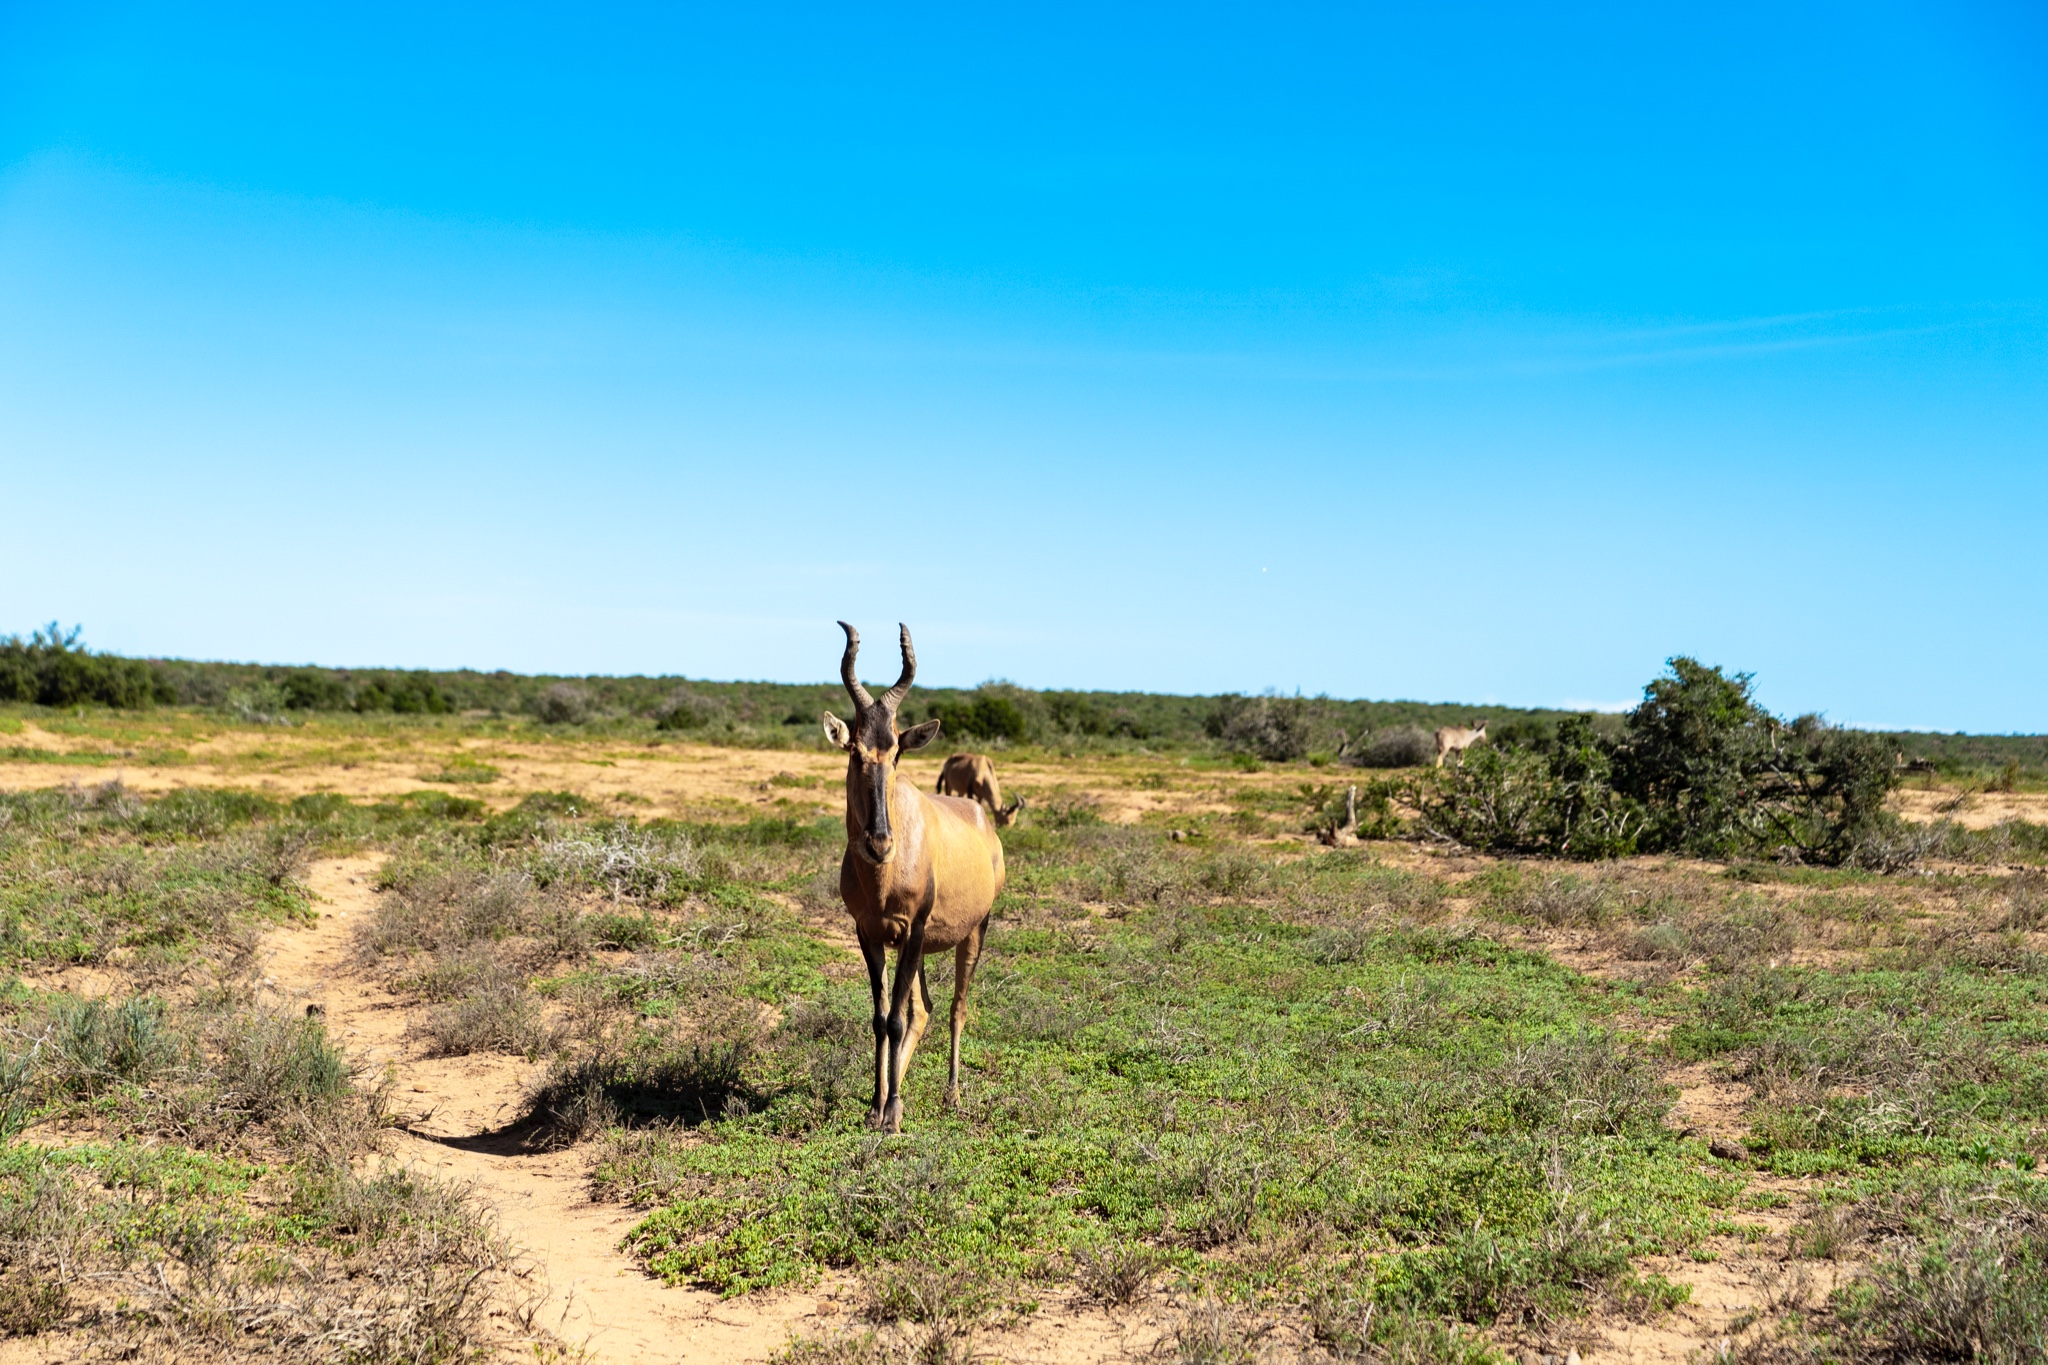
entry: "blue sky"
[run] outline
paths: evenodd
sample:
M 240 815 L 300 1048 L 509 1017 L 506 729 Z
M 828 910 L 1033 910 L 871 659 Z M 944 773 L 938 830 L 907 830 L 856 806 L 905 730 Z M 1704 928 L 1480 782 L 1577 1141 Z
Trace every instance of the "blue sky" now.
M 346 6 L 318 16 L 265 7 L 0 4 L 0 632 L 61 616 L 101 648 L 192 657 L 812 679 L 831 676 L 841 615 L 879 639 L 907 619 L 934 681 L 1581 704 L 1624 703 L 1676 652 L 1756 672 L 1767 704 L 1866 725 L 2048 730 L 2048 19 L 2027 6 L 1379 7 L 849 9 Z

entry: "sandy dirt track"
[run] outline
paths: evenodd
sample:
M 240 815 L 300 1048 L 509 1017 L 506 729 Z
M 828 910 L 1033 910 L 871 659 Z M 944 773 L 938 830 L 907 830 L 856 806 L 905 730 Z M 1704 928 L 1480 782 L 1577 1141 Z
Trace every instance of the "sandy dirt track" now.
M 483 1055 L 425 1060 L 408 1036 L 410 1015 L 383 989 L 354 971 L 351 948 L 355 925 L 371 913 L 376 857 L 320 861 L 310 868 L 307 883 L 319 900 L 319 919 L 308 927 L 278 930 L 268 937 L 268 982 L 287 1005 L 320 1004 L 336 1042 L 390 1076 L 394 1106 L 411 1120 L 395 1137 L 391 1158 L 474 1187 L 499 1216 L 501 1229 L 536 1262 L 552 1299 L 540 1321 L 570 1344 L 587 1348 L 599 1359 L 633 1365 L 682 1360 L 716 1362 L 760 1360 L 784 1343 L 790 1326 L 815 1315 L 818 1295 L 765 1297 L 739 1311 L 708 1293 L 664 1287 L 635 1266 L 617 1247 L 638 1216 L 618 1206 L 592 1203 L 585 1183 L 587 1157 L 575 1151 L 527 1153 L 499 1134 L 518 1118 L 533 1068 L 517 1058 Z

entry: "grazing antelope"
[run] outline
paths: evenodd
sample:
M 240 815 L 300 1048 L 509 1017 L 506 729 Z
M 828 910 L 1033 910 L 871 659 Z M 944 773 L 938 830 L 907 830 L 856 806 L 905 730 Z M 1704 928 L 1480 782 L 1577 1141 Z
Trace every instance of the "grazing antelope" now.
M 935 790 L 941 794 L 975 799 L 987 808 L 998 827 L 1011 826 L 1026 807 L 1021 795 L 1007 808 L 1002 807 L 1000 786 L 990 759 L 982 754 L 956 753 L 948 758 L 942 768 Z
M 1435 731 L 1435 766 L 1440 768 L 1448 755 L 1456 754 L 1462 763 L 1462 754 L 1469 747 L 1486 739 L 1487 721 L 1481 718 L 1473 728 L 1441 727 Z
M 916 660 L 909 630 L 901 626 L 902 671 L 896 683 L 877 700 L 856 679 L 858 632 L 842 621 L 846 639 L 840 675 L 856 709 L 849 725 L 826 711 L 822 723 L 828 740 L 847 753 L 847 848 L 842 861 L 839 892 L 852 919 L 868 973 L 874 1012 L 875 1088 L 870 1120 L 890 1133 L 901 1132 L 903 1080 L 933 1014 L 923 966 L 926 952 L 952 949 L 956 953 L 946 1103 L 957 1102 L 967 991 L 984 942 L 988 915 L 1005 881 L 1004 853 L 991 816 L 975 801 L 946 795 L 929 796 L 897 778 L 900 755 L 923 747 L 939 734 L 940 721 L 930 720 L 899 733 L 895 716 L 914 679 Z M 886 953 L 897 949 L 896 969 L 884 1012 Z

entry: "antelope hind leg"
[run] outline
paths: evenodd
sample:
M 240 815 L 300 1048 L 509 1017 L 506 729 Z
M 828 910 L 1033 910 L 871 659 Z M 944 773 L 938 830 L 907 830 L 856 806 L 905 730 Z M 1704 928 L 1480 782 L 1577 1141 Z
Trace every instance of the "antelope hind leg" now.
M 961 1042 L 966 1016 L 966 999 L 985 936 L 987 922 L 985 918 L 980 925 L 956 947 L 956 958 L 954 987 L 950 1010 L 950 1043 L 948 1081 L 942 1102 L 950 1108 L 958 1104 Z

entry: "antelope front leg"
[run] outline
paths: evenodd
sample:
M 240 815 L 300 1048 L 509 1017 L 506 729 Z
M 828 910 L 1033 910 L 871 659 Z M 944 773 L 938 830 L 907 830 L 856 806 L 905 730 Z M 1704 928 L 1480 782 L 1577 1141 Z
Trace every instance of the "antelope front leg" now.
M 882 1110 L 881 1124 L 885 1132 L 900 1133 L 902 1112 L 901 1080 L 908 1054 L 904 1047 L 910 1024 L 910 996 L 918 981 L 922 966 L 924 926 L 921 918 L 912 928 L 898 955 L 886 1028 L 889 1050 L 886 1074 L 889 1081 L 887 1101 Z
M 869 977 L 873 1015 L 872 1023 L 875 1043 L 874 1072 L 875 1084 L 869 1119 L 871 1123 L 880 1126 L 885 1101 L 890 1090 L 889 1021 L 883 1006 L 886 966 L 886 947 L 880 940 L 860 935 L 859 942 Z

